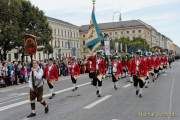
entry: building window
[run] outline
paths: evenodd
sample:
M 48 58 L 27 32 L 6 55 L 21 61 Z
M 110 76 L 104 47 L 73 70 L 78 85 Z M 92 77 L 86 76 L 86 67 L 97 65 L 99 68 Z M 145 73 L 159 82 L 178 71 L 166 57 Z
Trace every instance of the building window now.
M 60 35 L 60 32 L 58 28 L 58 35 Z
M 123 32 L 120 33 L 123 34 Z
M 117 32 L 115 32 L 115 35 L 117 35 Z
M 60 47 L 60 40 L 58 38 L 58 47 Z
M 112 36 L 112 33 L 110 31 L 109 35 Z
M 55 39 L 55 47 L 57 47 L 57 41 Z
M 70 36 L 70 34 L 68 30 L 68 39 Z
M 61 30 L 61 34 L 63 38 L 63 30 Z
M 128 35 L 129 33 L 129 31 L 125 31 L 127 32 Z
M 143 31 L 139 30 L 137 31 L 140 33 Z
M 85 41 L 83 41 L 83 45 L 85 46 Z
M 132 33 L 135 33 L 135 30 L 133 30 Z
M 11 61 L 11 54 L 8 54 L 8 61 Z
M 39 60 L 41 60 L 41 54 L 39 52 Z
M 76 38 L 76 35 L 74 31 L 74 38 Z
M 54 35 L 56 35 L 56 29 L 54 29 Z
M 79 45 L 77 41 L 77 48 L 79 48 Z
M 66 30 L 63 32 L 65 32 L 64 35 L 66 38 Z
M 72 39 L 72 32 L 70 32 L 70 36 Z
M 62 47 L 64 47 L 64 42 L 62 40 Z
M 84 33 L 83 38 L 85 38 L 85 34 Z

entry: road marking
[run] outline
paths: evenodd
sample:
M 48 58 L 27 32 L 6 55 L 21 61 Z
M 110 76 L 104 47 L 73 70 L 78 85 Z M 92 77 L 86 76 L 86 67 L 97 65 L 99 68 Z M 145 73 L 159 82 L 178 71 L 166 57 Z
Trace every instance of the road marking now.
M 24 100 L 26 101 L 22 101 L 17 103 L 10 104 L 6 106 L 0 107 L 0 112 L 5 110 L 13 108 L 19 106 L 29 103 L 29 100 Z M 69 87 L 71 88 L 68 88 L 54 92 L 57 94 L 58 94 L 69 91 L 73 89 L 73 87 Z M 80 87 L 88 85 L 92 82 L 87 82 L 89 83 L 86 83 L 78 85 L 78 87 Z M 43 95 L 43 97 L 48 97 L 52 95 L 50 94 L 45 94 L 47 95 Z
M 0 91 L 0 93 L 9 92 L 9 91 L 18 90 L 24 88 L 29 87 L 28 84 L 27 82 L 27 84 L 20 86 L 13 86 L 13 88 L 4 88 L 3 90 L 3 87 Z M 62 77 L 62 78 L 61 80 L 61 76 L 58 81 L 60 82 L 63 81 L 70 79 L 70 76 L 65 76 L 67 77 Z M 82 74 L 82 75 L 78 77 L 80 78 L 85 77 L 89 75 L 86 74 Z
M 169 113 L 172 113 L 172 109 L 173 97 L 173 92 L 174 84 L 175 80 L 173 76 L 170 92 L 170 96 L 169 109 Z M 168 120 L 172 117 L 168 116 Z
M 22 96 L 29 94 L 27 93 L 13 93 L 8 97 L 6 97 L 2 99 L 0 99 L 0 104 L 4 102 L 5 101 L 9 101 L 9 99 L 11 99 Z
M 107 95 L 102 98 L 84 107 L 84 109 L 91 109 L 92 108 L 98 104 L 110 98 L 111 97 L 113 96 L 111 95 Z
M 0 102 L 0 105 L 11 102 L 19 100 L 24 98 L 22 97 L 14 99 L 12 99 L 4 102 Z
M 131 84 L 126 84 L 128 85 L 123 86 L 123 88 L 126 88 L 131 86 Z
M 0 93 L 8 92 L 11 91 L 20 89 L 28 87 L 28 85 L 26 84 L 22 86 L 13 86 L 13 88 L 4 88 L 3 90 L 3 87 L 0 91 Z

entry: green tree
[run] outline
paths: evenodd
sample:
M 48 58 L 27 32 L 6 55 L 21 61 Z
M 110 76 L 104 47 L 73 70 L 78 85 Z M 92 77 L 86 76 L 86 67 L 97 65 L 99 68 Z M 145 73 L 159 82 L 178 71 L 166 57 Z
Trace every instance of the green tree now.
M 1 1 L 0 2 L 0 42 L 3 44 L 0 44 L 1 50 L 3 53 L 3 58 L 6 59 L 6 55 L 8 51 L 12 50 L 14 48 L 23 46 L 23 37 L 26 33 L 28 34 L 32 34 L 36 36 L 37 36 L 37 41 L 38 45 L 44 45 L 46 50 L 47 51 L 52 52 L 52 49 L 50 45 L 49 46 L 49 42 L 52 38 L 52 31 L 49 27 L 48 20 L 47 22 L 47 18 L 44 14 L 43 11 L 39 10 L 39 8 L 32 5 L 29 1 L 23 0 L 3 0 Z
M 119 44 L 122 43 L 124 47 L 125 46 L 127 45 L 127 48 L 129 52 L 135 51 L 139 49 L 145 50 L 149 50 L 149 45 L 146 41 L 145 39 L 139 38 L 133 38 L 133 40 L 128 39 L 130 38 L 123 37 L 121 38 L 117 38 L 111 41 L 111 45 L 110 43 L 111 49 L 115 49 L 115 43 L 118 42 Z

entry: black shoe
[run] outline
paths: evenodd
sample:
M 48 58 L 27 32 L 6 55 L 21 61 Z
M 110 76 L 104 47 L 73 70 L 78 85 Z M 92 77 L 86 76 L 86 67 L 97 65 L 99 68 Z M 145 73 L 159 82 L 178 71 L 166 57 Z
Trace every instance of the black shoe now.
M 117 90 L 118 89 L 116 85 L 114 85 L 114 89 Z
M 75 88 L 73 88 L 72 90 L 74 93 L 75 89 Z
M 136 90 L 136 95 L 138 95 L 139 91 L 140 90 Z
M 47 105 L 45 108 L 45 113 L 46 115 L 49 111 L 49 107 Z
M 148 88 L 148 86 L 145 86 L 145 88 Z
M 99 93 L 97 97 L 102 97 Z
M 30 113 L 27 117 L 28 118 L 37 116 L 36 115 L 36 113 Z
M 75 87 L 75 90 L 79 89 L 77 88 L 79 87 Z
M 142 98 L 142 94 L 139 94 L 139 98 Z
M 97 90 L 96 93 L 96 95 L 99 95 L 99 90 Z
M 53 99 L 53 97 L 57 94 L 53 93 L 52 96 L 49 97 L 49 99 Z

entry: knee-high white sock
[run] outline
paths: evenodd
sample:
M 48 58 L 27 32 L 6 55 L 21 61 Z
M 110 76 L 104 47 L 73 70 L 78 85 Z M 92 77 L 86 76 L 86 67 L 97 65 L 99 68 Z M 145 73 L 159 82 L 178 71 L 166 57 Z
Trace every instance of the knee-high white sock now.
M 51 94 L 54 94 L 54 88 L 51 88 L 50 90 Z
M 98 87 L 99 94 L 101 94 L 102 93 L 101 88 L 102 87 Z
M 141 87 L 139 90 L 139 94 L 143 95 L 142 94 L 143 90 Z
M 74 89 L 76 86 L 76 84 L 73 84 Z
M 131 75 L 129 78 L 132 83 L 133 81 L 133 77 Z

